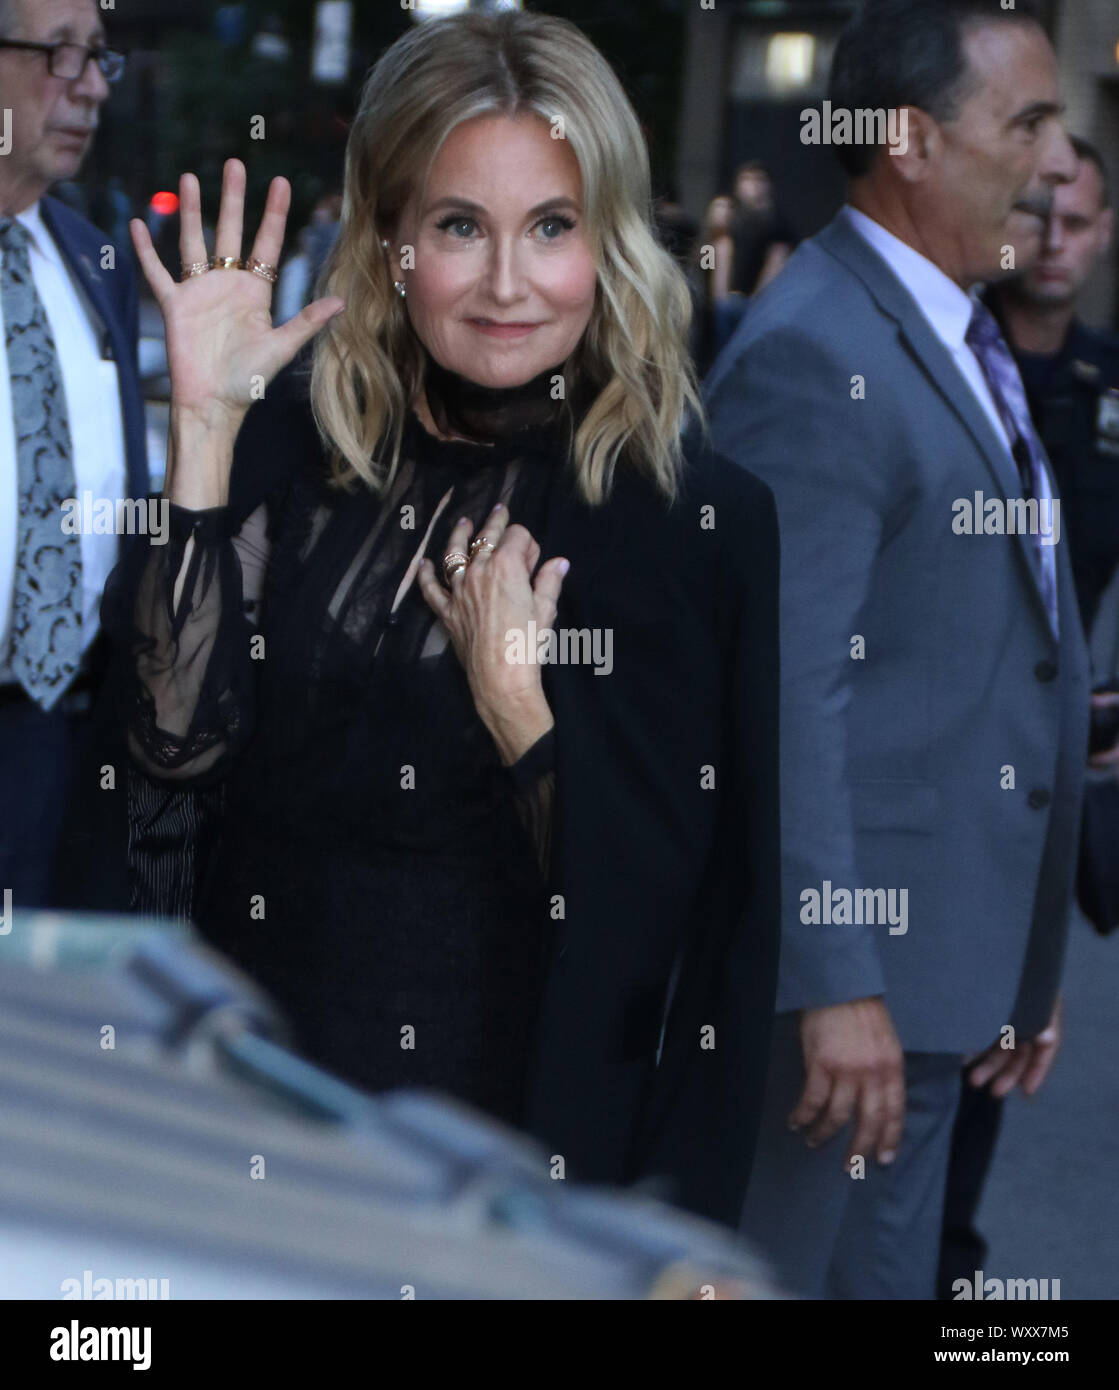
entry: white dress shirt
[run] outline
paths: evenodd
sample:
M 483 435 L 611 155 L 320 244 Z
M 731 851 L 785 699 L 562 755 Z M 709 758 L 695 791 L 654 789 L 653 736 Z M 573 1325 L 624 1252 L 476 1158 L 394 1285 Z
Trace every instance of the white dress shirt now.
M 1021 496 L 1021 478 L 1008 435 L 978 360 L 965 340 L 974 312 L 975 301 L 931 261 L 858 209 L 846 205 L 841 213 L 887 264 L 913 298 L 935 334 L 950 352 L 966 382 L 1005 445 L 1008 468 L 1004 470 L 1008 497 Z M 1039 471 L 1038 499 L 1044 511 L 1052 504 L 1052 485 L 1043 466 Z M 1046 564 L 1055 565 L 1054 557 L 1046 556 Z
M 28 252 L 32 275 L 55 341 L 67 405 L 78 497 L 87 489 L 95 499 L 121 499 L 127 486 L 123 424 L 116 362 L 102 360 L 103 323 L 42 221 L 38 201 L 16 217 L 30 232 Z M 2 364 L 0 394 L 0 684 L 14 680 L 8 661 L 18 539 L 19 479 L 5 336 L 0 338 Z M 94 640 L 98 626 L 98 613 L 104 582 L 117 560 L 119 543 L 117 535 L 86 535 L 80 537 L 83 581 L 82 636 L 83 650 Z M 3 309 L 0 303 L 0 328 L 3 323 Z
M 914 299 L 933 331 L 949 351 L 973 393 L 1009 452 L 1011 444 L 977 358 L 965 341 L 974 311 L 973 299 L 932 262 L 861 211 L 848 205 L 842 211 L 855 229 L 886 262 Z

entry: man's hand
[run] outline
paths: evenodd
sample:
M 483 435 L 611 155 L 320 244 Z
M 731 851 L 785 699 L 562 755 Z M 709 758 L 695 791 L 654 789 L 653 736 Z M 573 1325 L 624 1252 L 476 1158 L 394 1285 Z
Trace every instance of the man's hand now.
M 901 1138 L 905 1108 L 904 1065 L 902 1049 L 883 999 L 874 997 L 801 1012 L 800 1031 L 806 1076 L 803 1092 L 788 1122 L 793 1131 L 811 1125 L 805 1141 L 811 1148 L 823 1143 L 844 1127 L 854 1112 L 856 1119 L 844 1166 L 849 1167 L 852 1156 L 875 1152 L 880 1164 L 892 1163 Z
M 997 1042 L 984 1052 L 965 1060 L 965 1066 L 972 1066 L 968 1080 L 973 1087 L 980 1088 L 990 1083 L 991 1095 L 1001 1099 L 1019 1084 L 1026 1095 L 1033 1096 L 1046 1080 L 1060 1046 L 1062 1035 L 1063 1000 L 1059 995 L 1052 1016 L 1047 1028 L 1033 1039 L 1006 1050 Z

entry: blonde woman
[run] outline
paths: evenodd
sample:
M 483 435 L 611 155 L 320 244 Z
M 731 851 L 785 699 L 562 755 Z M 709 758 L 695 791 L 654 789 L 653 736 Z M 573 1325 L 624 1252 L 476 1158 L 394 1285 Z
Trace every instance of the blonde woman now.
M 748 475 L 680 436 L 695 391 L 684 354 L 689 300 L 681 274 L 650 233 L 648 160 L 635 116 L 609 66 L 573 26 L 549 17 L 512 13 L 427 22 L 397 42 L 370 73 L 349 141 L 342 226 L 317 302 L 275 330 L 268 310 L 291 191 L 276 179 L 246 268 L 241 268 L 244 166 L 226 165 L 213 264 L 205 264 L 198 181 L 182 177 L 184 279 L 174 282 L 136 221 L 134 246 L 165 317 L 173 393 L 168 495 L 173 540 L 114 577 L 107 605 L 129 657 L 131 741 L 141 769 L 170 786 L 227 786 L 220 848 L 199 894 L 199 929 L 278 997 L 306 1055 L 361 1087 L 433 1086 L 536 1134 L 572 1177 L 619 1182 L 659 1175 L 680 1203 L 733 1224 L 747 1175 L 768 1039 L 777 945 L 776 536 L 771 494 Z M 251 401 L 313 339 L 310 399 Z

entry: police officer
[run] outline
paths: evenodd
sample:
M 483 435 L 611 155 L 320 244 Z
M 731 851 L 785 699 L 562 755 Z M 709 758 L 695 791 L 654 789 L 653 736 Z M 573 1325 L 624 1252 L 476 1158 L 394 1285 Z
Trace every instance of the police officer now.
M 1119 336 L 1090 329 L 1075 315 L 1080 294 L 1111 241 L 1113 218 L 1105 172 L 1099 153 L 1084 140 L 1072 139 L 1080 161 L 1076 182 L 1058 188 L 1043 238 L 1040 258 L 1027 273 L 992 290 L 990 299 L 1020 370 L 1036 425 L 1051 460 L 1061 504 L 1062 534 L 1068 539 L 1082 620 L 1088 634 L 1101 596 L 1119 564 Z
M 1039 255 L 1026 273 L 991 288 L 985 295 L 1019 367 L 1036 427 L 1048 452 L 1060 501 L 1061 536 L 1068 543 L 1082 622 L 1088 636 L 1102 596 L 1119 565 L 1119 336 L 1091 329 L 1077 317 L 1077 306 L 1087 282 L 1111 243 L 1113 220 L 1106 171 L 1098 150 L 1075 136 L 1070 140 L 1080 160 L 1076 181 L 1056 188 L 1052 210 L 1044 226 Z M 951 1298 L 952 1282 L 982 1268 L 987 1245 L 975 1229 L 975 1215 L 1000 1128 L 1003 1090 L 987 1088 L 983 1066 L 965 1069 L 965 1083 L 954 1129 L 945 1208 L 938 1284 L 940 1298 Z M 1092 703 L 1098 712 L 1119 701 L 1119 695 L 1094 695 Z M 1114 750 L 1092 760 L 1097 768 L 1115 764 L 1119 756 Z M 1054 1052 L 1059 1044 L 1059 1024 L 1051 1041 Z

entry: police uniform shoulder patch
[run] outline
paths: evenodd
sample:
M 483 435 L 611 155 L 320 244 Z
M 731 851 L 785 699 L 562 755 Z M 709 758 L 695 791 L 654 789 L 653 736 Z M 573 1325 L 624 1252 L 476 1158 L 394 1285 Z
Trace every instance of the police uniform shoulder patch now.
M 1097 420 L 1097 446 L 1100 451 L 1119 456 L 1119 389 L 1111 388 L 1100 393 Z

